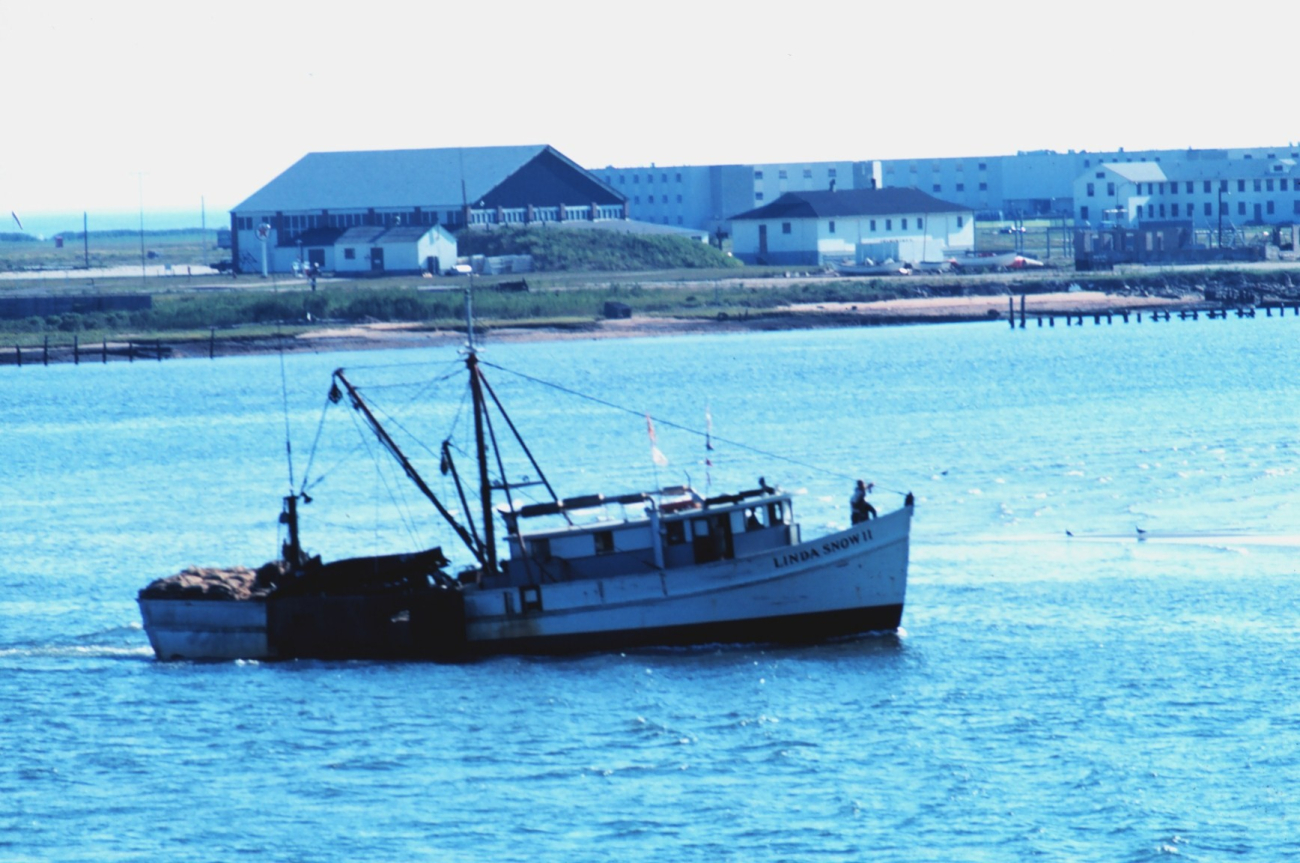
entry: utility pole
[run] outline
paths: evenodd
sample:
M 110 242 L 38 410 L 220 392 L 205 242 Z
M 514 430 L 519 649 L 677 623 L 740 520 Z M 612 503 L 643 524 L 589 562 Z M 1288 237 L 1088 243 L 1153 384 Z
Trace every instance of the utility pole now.
M 144 172 L 137 172 L 139 192 L 139 226 L 140 248 L 142 275 L 142 287 L 144 287 L 146 278 L 146 257 L 144 231 L 143 188 L 143 178 Z

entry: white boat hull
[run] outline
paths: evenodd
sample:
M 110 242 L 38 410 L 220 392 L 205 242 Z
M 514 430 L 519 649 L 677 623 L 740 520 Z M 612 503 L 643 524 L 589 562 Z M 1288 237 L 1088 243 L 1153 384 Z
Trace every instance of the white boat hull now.
M 910 507 L 819 539 L 755 556 L 638 575 L 489 590 L 470 590 L 466 597 L 467 641 L 474 652 L 559 652 L 644 645 L 754 641 L 801 642 L 872 630 L 892 630 L 898 626 L 906 591 Z
M 267 602 L 255 600 L 221 600 L 166 598 L 140 598 L 139 603 L 144 627 L 156 656 L 162 660 L 185 659 L 219 660 L 272 658 L 274 653 L 268 641 Z

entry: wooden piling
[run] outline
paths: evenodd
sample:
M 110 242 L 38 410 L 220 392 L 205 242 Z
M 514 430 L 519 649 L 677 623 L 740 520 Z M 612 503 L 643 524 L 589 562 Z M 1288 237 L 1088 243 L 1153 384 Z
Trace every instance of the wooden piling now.
M 135 347 L 133 341 L 128 341 L 127 351 L 128 361 L 129 363 L 133 363 L 135 354 Z
M 104 338 L 102 346 L 102 363 L 107 364 L 107 347 L 106 338 Z
M 49 338 L 47 334 L 44 338 L 43 347 L 43 352 L 42 361 L 44 366 L 49 366 Z
M 79 365 L 79 336 L 74 335 L 74 365 Z
M 22 357 L 22 350 L 21 345 L 15 345 L 16 357 L 16 363 L 17 367 L 21 368 L 23 364 Z
M 215 327 L 210 328 L 210 359 L 215 359 Z
M 1020 328 L 1024 329 L 1026 325 L 1026 296 L 1022 293 L 1020 300 Z
M 1014 296 L 1008 296 L 1009 308 L 1009 325 L 1013 330 L 1015 327 L 1015 315 Z

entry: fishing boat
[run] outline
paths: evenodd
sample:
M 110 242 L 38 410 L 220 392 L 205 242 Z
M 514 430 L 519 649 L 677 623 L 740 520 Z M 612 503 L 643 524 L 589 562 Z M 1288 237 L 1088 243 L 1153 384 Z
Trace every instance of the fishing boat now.
M 913 499 L 909 492 L 899 508 L 825 535 L 806 537 L 795 515 L 795 496 L 760 479 L 754 488 L 709 496 L 688 485 L 558 496 L 486 379 L 471 331 L 465 359 L 474 434 L 474 471 L 462 479 L 449 446 L 443 445 L 441 471 L 455 482 L 456 500 L 449 506 L 422 477 L 342 368 L 334 372 L 329 401 L 350 406 L 444 520 L 472 562 L 455 573 L 440 546 L 413 553 L 325 562 L 302 551 L 297 505 L 310 500 L 305 491 L 285 496 L 280 520 L 288 529 L 280 560 L 254 570 L 191 570 L 153 582 L 138 595 L 145 630 L 159 660 L 407 658 L 449 660 L 496 654 L 554 654 L 644 647 L 728 643 L 809 643 L 842 636 L 897 630 L 904 608 Z M 509 480 L 499 454 L 504 427 L 527 458 L 533 479 Z

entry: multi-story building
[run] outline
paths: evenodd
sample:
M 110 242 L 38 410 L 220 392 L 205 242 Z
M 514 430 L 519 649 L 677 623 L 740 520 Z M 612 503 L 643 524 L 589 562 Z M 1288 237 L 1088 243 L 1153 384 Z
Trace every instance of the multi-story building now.
M 1300 158 L 1300 146 L 1279 147 L 1088 152 L 1043 150 L 1007 155 L 856 161 L 700 166 L 603 168 L 591 172 L 628 197 L 629 216 L 639 220 L 716 231 L 732 216 L 764 205 L 784 193 L 828 189 L 833 180 L 839 189 L 885 188 L 913 188 L 970 209 L 982 218 L 1009 219 L 1050 215 L 1068 218 L 1077 214 L 1074 196 L 1075 180 L 1097 165 L 1155 162 L 1172 171 L 1174 166 L 1229 162 L 1268 162 Z
M 717 232 L 729 230 L 728 221 L 733 216 L 773 201 L 788 192 L 867 189 L 880 187 L 880 174 L 878 162 L 840 162 L 772 163 L 745 165 L 690 166 L 592 169 L 592 174 L 626 197 L 629 217 L 638 221 Z
M 1219 230 L 1247 225 L 1291 223 L 1300 221 L 1300 170 L 1295 159 L 1243 158 L 1187 161 L 1176 160 L 1094 164 L 1074 181 L 1074 215 L 1077 223 L 1101 227 L 1136 227 L 1144 222 L 1187 221 L 1196 229 Z

